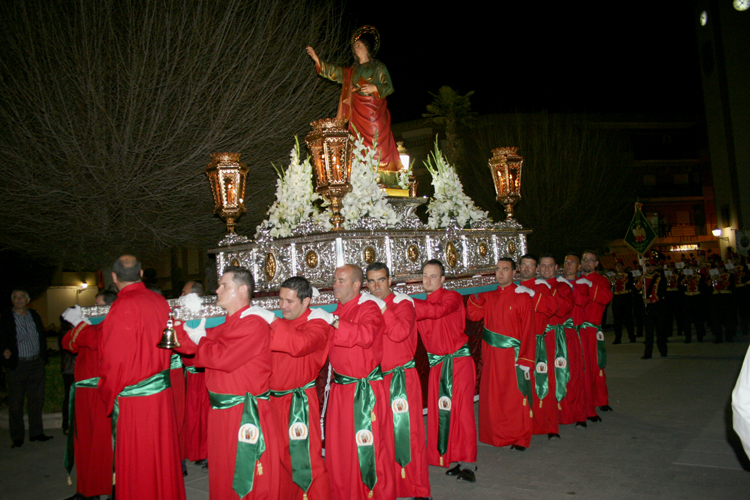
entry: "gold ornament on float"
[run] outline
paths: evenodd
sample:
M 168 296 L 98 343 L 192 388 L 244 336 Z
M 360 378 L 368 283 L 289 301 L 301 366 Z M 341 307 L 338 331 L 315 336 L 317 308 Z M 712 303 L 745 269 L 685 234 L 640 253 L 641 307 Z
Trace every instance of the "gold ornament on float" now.
M 446 256 L 446 261 L 451 268 L 455 267 L 458 261 L 458 253 L 456 248 L 453 242 L 447 242 L 445 254 Z
M 367 246 L 363 251 L 363 260 L 368 264 L 370 264 L 374 262 L 376 258 L 376 250 L 371 246 Z
M 489 166 L 492 174 L 497 196 L 496 200 L 503 205 L 507 214 L 506 220 L 513 220 L 513 206 L 520 200 L 521 178 L 523 158 L 517 154 L 518 147 L 503 147 L 492 150 L 493 155 L 489 162 Z
M 344 218 L 341 214 L 341 199 L 353 189 L 350 183 L 353 148 L 353 138 L 347 129 L 345 120 L 326 118 L 311 123 L 313 130 L 305 137 L 305 141 L 311 153 L 317 181 L 316 191 L 324 196 L 330 203 L 333 215 L 330 219 L 334 231 L 343 230 Z
M 268 281 L 272 281 L 276 274 L 277 266 L 275 257 L 273 253 L 268 253 L 266 256 L 264 268 L 265 274 Z
M 312 250 L 311 250 L 307 252 L 305 256 L 305 260 L 307 267 L 312 268 L 316 268 L 318 264 L 319 261 L 318 256 L 316 252 Z

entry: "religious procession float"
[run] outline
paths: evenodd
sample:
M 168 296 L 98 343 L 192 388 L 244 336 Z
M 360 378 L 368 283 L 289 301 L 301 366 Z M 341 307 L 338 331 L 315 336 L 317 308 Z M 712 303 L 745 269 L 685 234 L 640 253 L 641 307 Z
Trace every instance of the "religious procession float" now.
M 356 64 L 350 68 L 334 66 L 320 60 L 311 46 L 307 49 L 320 75 L 343 84 L 337 117 L 316 120 L 305 138 L 307 155 L 298 141 L 291 150 L 289 167 L 278 173 L 276 199 L 252 239 L 235 233 L 235 220 L 245 211 L 246 181 L 249 170 L 238 153 L 216 152 L 206 170 L 215 203 L 215 211 L 226 221 L 228 234 L 210 253 L 215 254 L 219 276 L 227 265 L 241 266 L 253 272 L 257 295 L 251 303 L 279 313 L 277 291 L 287 277 L 304 276 L 319 290 L 309 305 L 333 311 L 337 305 L 331 289 L 335 269 L 347 263 L 364 268 L 376 261 L 387 263 L 396 291 L 422 298 L 421 265 L 432 258 L 443 262 L 446 272 L 445 288 L 467 295 L 496 289 L 494 270 L 499 257 L 510 257 L 517 261 L 526 252 L 528 232 L 513 218 L 513 207 L 519 201 L 523 160 L 516 147 L 502 147 L 492 150 L 487 172 L 494 182 L 498 200 L 505 208 L 508 218 L 495 224 L 465 193 L 454 167 L 448 163 L 436 144 L 425 165 L 432 176 L 433 198 L 417 197 L 417 183 L 406 151 L 397 147 L 390 129 L 390 118 L 385 97 L 393 91 L 387 69 L 379 60 L 363 61 L 362 55 L 376 54 L 380 39 L 374 27 L 364 25 L 351 38 Z M 207 318 L 206 328 L 223 323 L 226 312 L 216 304 L 216 296 L 203 297 L 201 307 L 181 307 L 178 299 L 171 299 L 172 314 L 165 338 L 173 319 L 187 321 Z M 98 323 L 106 314 L 108 306 L 84 308 L 84 315 Z M 472 351 L 478 354 L 481 335 L 470 335 Z M 415 212 L 422 205 L 426 205 L 427 223 L 423 223 Z M 357 49 L 365 41 L 368 51 Z

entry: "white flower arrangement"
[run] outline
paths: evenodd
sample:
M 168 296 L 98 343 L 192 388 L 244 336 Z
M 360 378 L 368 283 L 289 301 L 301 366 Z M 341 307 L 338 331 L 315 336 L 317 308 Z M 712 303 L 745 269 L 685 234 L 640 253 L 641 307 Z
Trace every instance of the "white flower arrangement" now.
M 378 186 L 376 173 L 379 163 L 377 158 L 376 143 L 373 143 L 373 148 L 369 148 L 364 144 L 364 140 L 359 133 L 353 147 L 355 148 L 352 162 L 351 177 L 352 191 L 343 197 L 341 214 L 345 217 L 344 227 L 349 230 L 352 225 L 367 217 L 388 227 L 392 227 L 399 222 L 399 215 L 386 200 L 384 191 Z
M 259 236 L 261 229 L 266 229 L 272 224 L 270 231 L 271 237 L 284 237 L 291 236 L 293 231 L 300 223 L 312 219 L 322 225 L 322 221 L 317 220 L 317 213 L 312 203 L 321 198 L 313 189 L 313 175 L 310 157 L 300 162 L 300 147 L 299 140 L 295 137 L 296 143 L 290 154 L 290 164 L 284 173 L 274 166 L 278 175 L 276 195 L 276 201 L 272 204 L 267 213 L 267 218 L 257 227 L 255 238 Z M 326 217 L 325 221 L 328 225 L 327 231 L 331 226 Z
M 451 219 L 455 219 L 459 227 L 464 228 L 469 223 L 477 223 L 481 221 L 488 221 L 488 213 L 479 209 L 469 197 L 464 193 L 462 184 L 453 166 L 448 163 L 438 148 L 438 144 L 436 139 L 435 150 L 424 164 L 432 176 L 432 184 L 434 188 L 434 196 L 431 200 L 427 210 L 429 215 L 427 224 L 430 229 L 444 228 L 449 226 Z

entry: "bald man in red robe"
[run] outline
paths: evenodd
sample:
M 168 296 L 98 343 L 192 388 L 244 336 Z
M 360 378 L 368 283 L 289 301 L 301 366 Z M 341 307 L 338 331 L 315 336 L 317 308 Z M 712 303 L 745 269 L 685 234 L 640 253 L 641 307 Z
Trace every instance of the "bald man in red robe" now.
M 119 258 L 113 266 L 112 278 L 120 293 L 103 322 L 100 347 L 99 393 L 113 422 L 113 435 L 116 431 L 114 463 L 117 500 L 170 499 L 185 499 L 184 483 L 180 465 L 178 434 L 172 390 L 169 384 L 170 351 L 156 347 L 160 340 L 170 312 L 169 306 L 162 296 L 147 289 L 140 280 L 142 272 L 140 263 L 134 256 L 126 255 Z
M 383 353 L 384 321 L 382 312 L 386 305 L 371 294 L 359 294 L 365 279 L 361 269 L 353 265 L 346 265 L 336 269 L 333 288 L 335 297 L 339 302 L 332 325 L 335 329 L 328 358 L 335 373 L 334 382 L 331 386 L 326 422 L 326 466 L 332 472 L 329 476 L 333 500 L 393 499 L 396 495 L 395 482 L 393 428 L 389 423 L 391 416 L 388 388 L 383 381 L 381 364 Z
M 505 257 L 497 262 L 496 277 L 499 285 L 496 290 L 471 296 L 467 304 L 467 316 L 474 321 L 485 320 L 482 347 L 483 366 L 480 387 L 479 418 L 479 441 L 499 447 L 508 446 L 520 451 L 525 450 L 530 444 L 532 434 L 531 417 L 533 399 L 529 372 L 535 365 L 535 347 L 533 291 L 525 287 L 513 285 L 514 260 Z

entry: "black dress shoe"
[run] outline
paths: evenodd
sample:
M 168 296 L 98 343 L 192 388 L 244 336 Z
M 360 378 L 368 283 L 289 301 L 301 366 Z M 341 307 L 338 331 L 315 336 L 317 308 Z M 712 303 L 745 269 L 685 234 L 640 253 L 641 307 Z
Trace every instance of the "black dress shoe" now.
M 13 442 L 11 446 L 11 448 L 20 448 L 23 444 L 23 440 L 13 440 Z
M 584 421 L 579 421 L 581 422 L 576 422 L 575 427 L 577 429 L 586 429 L 587 427 L 587 423 Z
M 593 416 L 595 417 L 588 417 L 587 420 L 593 422 L 600 422 L 602 421 L 601 417 L 597 416 Z
M 527 448 L 523 446 L 514 444 L 509 448 L 512 450 L 521 451 L 525 451 Z
M 456 476 L 460 475 L 461 471 L 461 464 L 457 462 L 457 465 L 452 468 L 448 469 L 445 473 L 446 475 L 451 476 Z
M 548 438 L 549 440 L 556 439 L 561 439 L 561 437 L 559 434 L 555 433 L 548 433 Z
M 640 358 L 641 359 L 643 360 L 648 359 L 652 359 L 652 357 L 651 356 L 647 356 L 645 355 Z
M 621 341 L 614 341 L 613 340 L 612 345 L 617 345 L 621 344 Z
M 203 459 L 195 461 L 194 462 L 195 465 L 200 466 L 207 465 L 208 461 L 207 459 Z
M 473 471 L 469 469 L 463 469 L 458 476 L 457 479 L 458 482 L 466 482 L 475 483 L 476 479 L 474 471 Z
M 29 438 L 29 441 L 38 441 L 42 442 L 47 441 L 54 438 L 52 437 L 54 436 L 43 435 L 45 434 L 39 434 L 41 435 L 34 436 Z
M 605 412 L 609 412 L 613 411 L 612 407 L 608 405 L 603 405 L 605 406 L 599 406 L 599 410 Z

